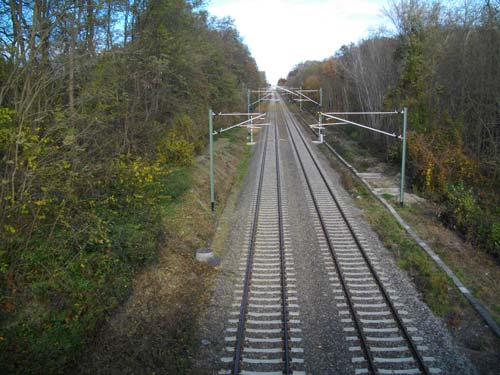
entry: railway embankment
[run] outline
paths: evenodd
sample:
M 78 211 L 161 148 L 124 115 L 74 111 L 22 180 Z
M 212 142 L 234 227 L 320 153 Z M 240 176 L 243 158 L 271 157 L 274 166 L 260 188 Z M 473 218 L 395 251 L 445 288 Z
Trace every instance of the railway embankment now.
M 234 202 L 233 192 L 238 191 L 247 170 L 251 150 L 245 144 L 246 131 L 238 130 L 215 141 L 215 164 L 217 203 L 215 215 L 210 212 L 208 182 L 208 151 L 199 156 L 185 176 L 190 181 L 189 187 L 168 210 L 163 220 L 166 236 L 161 242 L 157 260 L 141 271 L 133 280 L 129 298 L 105 321 L 97 332 L 74 372 L 86 374 L 139 373 L 185 373 L 190 366 L 192 355 L 199 343 L 195 337 L 196 322 L 206 303 L 208 296 L 208 286 L 217 273 L 211 266 L 197 262 L 194 256 L 196 249 L 210 244 L 224 211 Z

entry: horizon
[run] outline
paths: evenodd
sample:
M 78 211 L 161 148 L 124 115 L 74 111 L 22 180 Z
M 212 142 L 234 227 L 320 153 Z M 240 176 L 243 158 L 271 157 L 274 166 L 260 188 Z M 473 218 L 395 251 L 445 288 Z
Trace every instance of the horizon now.
M 286 78 L 287 74 L 297 65 L 303 62 L 313 60 L 323 60 L 335 54 L 342 46 L 358 42 L 380 28 L 391 29 L 390 22 L 381 14 L 382 7 L 387 4 L 387 0 L 361 0 L 354 3 L 346 0 L 257 0 L 250 2 L 243 0 L 213 0 L 206 7 L 207 12 L 219 18 L 230 17 L 233 21 L 243 41 L 248 47 L 260 70 L 266 72 L 266 78 L 269 84 L 275 85 L 280 78 Z M 257 18 L 262 25 L 272 25 L 272 28 L 262 27 L 256 27 L 255 22 Z M 276 17 L 286 7 L 286 16 Z M 336 26 L 344 32 L 330 32 L 330 28 L 335 30 Z

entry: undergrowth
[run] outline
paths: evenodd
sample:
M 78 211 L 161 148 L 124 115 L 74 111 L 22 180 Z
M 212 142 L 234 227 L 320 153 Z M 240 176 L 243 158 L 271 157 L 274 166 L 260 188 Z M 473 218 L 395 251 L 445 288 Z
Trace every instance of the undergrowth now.
M 155 259 L 159 241 L 163 237 L 162 218 L 164 210 L 190 186 L 184 169 L 173 170 L 166 165 L 150 165 L 142 160 L 119 160 L 113 169 L 113 175 L 108 181 L 108 186 L 99 189 L 99 195 L 90 196 L 75 202 L 61 201 L 54 207 L 57 197 L 47 198 L 47 203 L 39 203 L 38 223 L 28 235 L 18 234 L 14 228 L 9 242 L 3 244 L 19 252 L 10 251 L 10 269 L 16 269 L 16 274 L 6 273 L 2 274 L 0 353 L 0 367 L 4 373 L 20 372 L 25 373 L 56 372 L 75 359 L 85 345 L 88 334 L 96 328 L 105 316 L 115 309 L 128 294 L 132 277 L 139 268 Z
M 162 218 L 172 212 L 172 206 L 192 185 L 189 170 L 193 149 L 180 144 L 174 156 L 171 148 L 165 157 L 159 152 L 156 159 L 121 156 L 106 166 L 93 165 L 91 171 L 96 178 L 82 181 L 81 176 L 73 176 L 70 163 L 61 167 L 65 181 L 61 177 L 40 182 L 44 195 L 31 199 L 24 209 L 22 205 L 11 206 L 11 224 L 3 228 L 0 255 L 0 373 L 57 373 L 76 360 L 87 344 L 90 336 L 130 293 L 131 281 L 138 270 L 156 260 L 158 248 L 164 241 L 166 233 Z M 13 212 L 17 206 L 21 212 Z

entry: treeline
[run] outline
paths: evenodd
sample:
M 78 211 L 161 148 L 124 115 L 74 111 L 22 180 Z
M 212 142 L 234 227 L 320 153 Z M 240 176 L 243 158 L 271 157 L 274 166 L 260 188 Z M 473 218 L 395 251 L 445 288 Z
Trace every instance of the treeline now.
M 394 25 L 397 33 L 378 32 L 355 45 L 344 46 L 333 56 L 323 61 L 309 61 L 298 65 L 286 78 L 289 86 L 313 89 L 324 87 L 324 109 L 340 111 L 372 111 L 400 109 L 405 106 L 409 107 L 408 166 L 410 186 L 442 204 L 442 219 L 472 242 L 500 259 L 500 1 L 466 1 L 451 5 L 441 1 L 402 0 L 390 1 L 384 12 Z M 399 142 L 392 142 L 382 136 L 352 127 L 345 130 L 365 145 L 389 160 L 399 162 Z M 363 122 L 375 127 L 395 131 L 399 125 L 376 116 L 362 118 Z
M 205 145 L 208 106 L 220 111 L 242 109 L 247 88 L 264 86 L 265 79 L 231 21 L 211 18 L 203 9 L 202 1 L 172 0 L 0 0 L 0 372 L 58 372 L 74 359 L 85 344 L 89 333 L 128 293 L 131 278 L 139 266 L 154 258 L 163 233 L 161 222 L 162 210 L 187 187 L 182 170 Z

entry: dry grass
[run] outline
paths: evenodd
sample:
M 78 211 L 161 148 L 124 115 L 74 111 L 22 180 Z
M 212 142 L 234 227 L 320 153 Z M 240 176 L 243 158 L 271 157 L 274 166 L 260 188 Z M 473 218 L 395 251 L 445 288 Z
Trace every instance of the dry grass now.
M 462 240 L 456 233 L 442 225 L 438 218 L 438 207 L 428 202 L 421 202 L 401 209 L 396 207 L 401 215 L 414 229 L 443 259 L 446 263 L 460 278 L 468 287 L 479 301 L 487 307 L 497 321 L 500 322 L 500 278 L 499 265 L 488 255 Z

